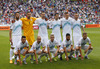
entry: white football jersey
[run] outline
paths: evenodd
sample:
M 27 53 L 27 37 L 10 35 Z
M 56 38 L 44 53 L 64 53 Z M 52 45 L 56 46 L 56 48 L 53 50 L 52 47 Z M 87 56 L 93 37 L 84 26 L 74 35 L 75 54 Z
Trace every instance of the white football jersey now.
M 91 44 L 90 38 L 88 36 L 84 41 L 83 37 L 79 40 L 78 45 L 79 46 L 84 46 L 88 43 Z
M 45 47 L 43 43 L 41 41 L 38 45 L 37 41 L 35 41 L 32 46 L 32 49 L 37 50 L 39 50 L 41 46 L 44 47 Z
M 34 22 L 37 24 L 38 24 L 39 28 L 38 36 L 41 36 L 41 38 L 46 37 L 48 38 L 47 25 L 47 21 L 45 19 L 39 18 Z
M 63 33 L 62 32 L 63 36 L 63 40 L 67 39 L 66 38 L 66 34 L 69 33 L 71 37 L 71 41 L 72 39 L 72 20 L 73 20 L 70 16 L 68 19 L 64 18 L 60 19 L 62 25 Z
M 82 35 L 81 32 L 81 28 L 82 24 L 79 18 L 77 21 L 74 19 L 73 20 L 73 36 L 81 36 Z
M 55 40 L 52 42 L 50 39 L 47 44 L 47 48 L 48 47 L 51 49 L 55 48 L 55 46 L 61 45 Z
M 25 48 L 23 47 L 29 47 L 28 41 L 26 40 L 27 41 L 23 44 L 21 40 L 16 47 L 17 47 L 17 49 L 21 50 Z
M 68 48 L 72 45 L 73 45 L 73 44 L 72 40 L 66 41 L 68 40 L 64 40 L 62 44 L 62 46 Z
M 10 29 L 12 29 L 12 35 L 17 36 L 21 36 L 22 34 L 22 21 L 20 20 L 17 21 L 16 19 L 15 23 L 12 23 L 11 27 L 10 25 Z
M 54 34 L 55 40 L 57 40 L 60 44 L 61 42 L 61 32 L 60 31 L 61 21 L 57 20 L 54 20 L 49 23 L 52 25 L 52 33 Z

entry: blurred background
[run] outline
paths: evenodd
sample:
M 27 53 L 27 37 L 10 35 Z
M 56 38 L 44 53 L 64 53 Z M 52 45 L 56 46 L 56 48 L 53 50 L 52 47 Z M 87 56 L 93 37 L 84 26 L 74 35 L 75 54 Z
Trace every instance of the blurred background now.
M 81 23 L 86 24 L 100 24 L 100 0 L 0 0 L 0 25 L 7 25 L 11 23 L 14 17 L 15 12 L 19 11 L 20 13 L 20 17 L 25 17 L 25 15 L 27 11 L 31 11 L 33 17 L 39 17 L 42 10 L 43 11 L 47 14 L 46 15 L 47 20 L 48 20 L 54 19 L 54 15 L 57 11 L 60 15 L 59 16 L 59 18 L 63 18 L 64 14 L 64 12 L 67 12 L 65 11 L 69 12 L 71 17 L 73 17 L 73 13 L 76 12 L 80 13 L 79 14 L 79 18 L 83 20 L 83 22 Z

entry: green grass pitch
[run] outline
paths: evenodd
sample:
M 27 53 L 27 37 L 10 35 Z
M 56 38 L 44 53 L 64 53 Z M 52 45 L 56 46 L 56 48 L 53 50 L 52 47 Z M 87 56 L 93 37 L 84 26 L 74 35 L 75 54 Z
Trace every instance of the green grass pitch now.
M 45 62 L 44 56 L 42 59 L 43 63 L 42 64 L 38 63 L 40 64 L 31 64 L 30 61 L 30 56 L 27 60 L 28 64 L 26 65 L 19 66 L 21 65 L 19 65 L 9 64 L 9 52 L 10 48 L 9 37 L 9 31 L 0 31 L 0 69 L 100 69 L 100 28 L 87 28 L 84 30 L 88 33 L 88 37 L 90 37 L 92 44 L 93 48 L 94 48 L 92 52 L 91 54 L 90 52 L 89 58 L 91 59 L 87 60 L 86 59 L 82 60 L 79 60 L 81 59 L 77 60 L 73 59 L 68 61 L 66 61 L 63 54 L 63 60 L 61 61 L 57 58 L 58 61 L 56 62 L 53 61 L 52 63 L 48 62 Z M 38 30 L 34 30 L 35 38 L 36 39 L 38 32 Z M 52 30 L 48 29 L 49 37 L 51 32 L 51 31 Z

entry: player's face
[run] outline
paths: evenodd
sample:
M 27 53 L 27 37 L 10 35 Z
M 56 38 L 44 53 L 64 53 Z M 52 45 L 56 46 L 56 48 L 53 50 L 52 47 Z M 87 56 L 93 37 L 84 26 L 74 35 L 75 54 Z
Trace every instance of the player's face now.
M 57 20 L 59 18 L 59 14 L 56 14 L 55 17 Z
M 37 42 L 40 43 L 41 42 L 41 38 L 37 38 Z
M 54 36 L 52 36 L 50 38 L 52 42 L 54 40 Z
M 18 21 L 20 16 L 19 14 L 19 12 L 18 14 L 17 12 L 15 16 Z
M 41 13 L 41 17 L 44 18 L 45 18 L 45 13 Z
M 65 14 L 65 17 L 68 18 L 69 16 L 69 14 Z
M 79 15 L 77 14 L 74 15 L 75 19 L 78 19 Z
M 22 38 L 22 43 L 25 43 L 26 42 L 26 38 Z
M 69 41 L 70 40 L 70 36 L 66 36 L 66 40 Z
M 87 38 L 87 34 L 83 34 L 83 39 L 86 39 Z
M 27 13 L 27 18 L 30 19 L 31 15 L 31 13 Z

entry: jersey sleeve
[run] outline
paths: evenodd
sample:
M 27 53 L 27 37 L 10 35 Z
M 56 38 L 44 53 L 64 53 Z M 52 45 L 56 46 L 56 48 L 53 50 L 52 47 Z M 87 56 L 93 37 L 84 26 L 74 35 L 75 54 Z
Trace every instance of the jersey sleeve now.
M 42 43 L 42 47 L 45 47 L 45 45 L 42 41 L 41 45 Z
M 24 20 L 24 18 L 19 19 L 23 22 Z
M 47 45 L 48 48 L 50 44 L 48 40 Z
M 78 45 L 80 48 L 81 46 L 81 40 L 79 40 Z
M 91 44 L 90 38 L 88 36 L 88 43 Z
M 20 50 L 20 41 L 15 48 L 16 50 Z
M 66 45 L 64 41 L 62 43 L 63 48 L 64 47 L 66 47 Z
M 28 41 L 26 41 L 26 46 L 29 47 Z
M 34 42 L 32 46 L 34 51 L 35 49 L 36 51 L 36 42 Z
M 60 45 L 56 40 L 55 42 L 56 46 Z
M 34 22 L 39 18 L 32 17 L 33 22 Z
M 39 19 L 36 19 L 35 22 L 35 24 L 39 24 Z
M 71 40 L 71 45 L 73 45 L 73 42 Z
M 14 23 L 12 23 L 10 27 L 10 29 L 13 29 L 14 27 Z

